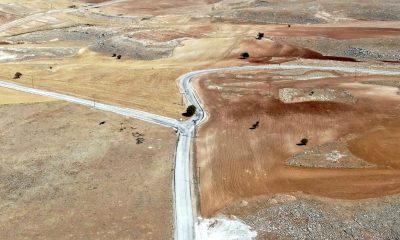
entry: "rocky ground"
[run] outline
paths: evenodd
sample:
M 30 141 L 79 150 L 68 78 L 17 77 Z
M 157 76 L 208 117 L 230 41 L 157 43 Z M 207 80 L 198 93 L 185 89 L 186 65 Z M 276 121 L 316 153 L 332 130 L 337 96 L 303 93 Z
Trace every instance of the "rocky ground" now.
M 229 213 L 239 216 L 258 233 L 256 239 L 397 239 L 400 235 L 399 220 L 398 215 L 400 211 L 400 200 L 398 195 L 387 197 L 358 201 L 347 201 L 318 198 L 311 196 L 298 193 L 290 195 L 276 195 L 269 198 L 261 198 L 249 201 L 244 201 L 237 205 L 229 209 Z
M 286 164 L 290 166 L 304 167 L 315 168 L 358 168 L 373 167 L 374 164 L 369 163 L 364 160 L 357 157 L 352 154 L 347 147 L 346 140 L 341 141 L 333 142 L 310 148 L 305 147 L 304 151 L 293 156 L 286 160 Z
M 289 88 L 280 88 L 279 91 L 279 98 L 282 102 L 289 103 L 301 102 L 310 101 L 327 101 L 344 103 L 351 104 L 356 102 L 356 99 L 351 95 L 349 91 L 342 89 L 332 89 L 326 88 L 322 89 L 314 88 L 303 88 L 299 89 Z

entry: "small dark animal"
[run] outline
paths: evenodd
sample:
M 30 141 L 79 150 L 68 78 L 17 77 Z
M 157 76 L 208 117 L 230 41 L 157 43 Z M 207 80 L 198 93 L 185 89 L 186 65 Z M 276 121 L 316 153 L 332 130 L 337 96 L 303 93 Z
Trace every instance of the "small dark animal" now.
M 257 40 L 261 40 L 264 36 L 264 33 L 259 32 L 257 37 L 256 38 Z
M 99 123 L 99 125 L 103 125 L 107 122 L 105 121 L 103 121 Z
M 112 56 L 112 57 L 116 57 L 118 55 L 114 53 Z
M 308 141 L 308 139 L 304 138 L 302 139 L 301 139 L 300 143 L 295 144 L 298 146 L 303 146 L 307 145 Z
M 119 55 L 118 54 L 117 59 L 121 59 L 121 57 L 123 56 Z
M 290 26 L 292 25 L 288 24 L 288 28 L 292 27 Z
M 312 96 L 314 93 L 314 91 L 311 91 L 309 95 Z
M 51 66 L 48 68 L 53 69 L 53 67 Z

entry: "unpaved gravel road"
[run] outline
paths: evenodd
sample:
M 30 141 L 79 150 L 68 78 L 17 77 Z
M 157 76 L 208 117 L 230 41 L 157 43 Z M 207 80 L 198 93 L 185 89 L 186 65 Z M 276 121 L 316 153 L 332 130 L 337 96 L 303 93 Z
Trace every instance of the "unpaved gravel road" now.
M 149 122 L 162 125 L 173 128 L 178 130 L 178 139 L 175 163 L 174 195 L 175 199 L 175 239 L 179 240 L 200 239 L 195 223 L 195 219 L 197 211 L 194 202 L 195 197 L 193 194 L 194 185 L 191 168 L 192 164 L 192 159 L 190 159 L 190 149 L 195 131 L 196 127 L 206 121 L 207 115 L 195 91 L 191 85 L 191 81 L 195 78 L 202 75 L 219 72 L 230 71 L 271 70 L 310 69 L 311 70 L 325 70 L 347 72 L 353 73 L 355 68 L 341 67 L 326 67 L 295 65 L 265 65 L 261 66 L 252 66 L 232 67 L 194 71 L 183 75 L 180 79 L 180 88 L 186 99 L 187 104 L 194 105 L 197 107 L 197 112 L 193 117 L 185 122 L 180 122 L 174 119 L 132 109 L 119 107 L 113 105 L 98 103 L 88 100 L 66 95 L 38 89 L 23 86 L 3 81 L 0 81 L 0 87 L 3 87 L 35 94 L 41 95 L 96 108 L 100 110 L 108 111 Z M 357 68 L 357 73 L 400 76 L 400 71 L 395 71 L 361 68 Z

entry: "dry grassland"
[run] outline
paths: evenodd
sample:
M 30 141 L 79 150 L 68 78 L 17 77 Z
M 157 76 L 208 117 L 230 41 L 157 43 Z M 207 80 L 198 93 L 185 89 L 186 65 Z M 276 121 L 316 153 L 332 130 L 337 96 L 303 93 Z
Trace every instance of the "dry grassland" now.
M 171 239 L 173 222 L 172 197 L 172 172 L 175 143 L 175 134 L 172 130 L 159 126 L 63 102 L 8 105 L 0 106 L 0 126 L 2 130 L 0 136 L 0 235 L 3 240 L 28 239 Z M 143 144 L 137 144 L 133 133 L 140 133 L 145 140 Z M 105 121 L 103 125 L 98 124 Z
M 0 88 L 0 105 L 9 104 L 31 103 L 42 102 L 55 101 L 55 99 L 50 98 L 22 92 L 4 88 Z
M 85 52 L 80 55 L 72 58 L 45 60 L 34 60 L 26 62 L 3 64 L 0 70 L 0 76 L 4 79 L 26 85 L 31 86 L 33 77 L 35 87 L 70 94 L 89 99 L 121 105 L 151 112 L 162 115 L 173 117 L 179 117 L 184 108 L 181 104 L 181 99 L 175 79 L 189 70 L 188 68 L 171 67 L 167 64 L 153 64 L 136 62 L 134 65 L 132 61 L 127 60 L 118 61 L 110 56 L 104 56 L 90 52 Z M 17 71 L 23 73 L 23 78 L 16 80 L 11 79 Z

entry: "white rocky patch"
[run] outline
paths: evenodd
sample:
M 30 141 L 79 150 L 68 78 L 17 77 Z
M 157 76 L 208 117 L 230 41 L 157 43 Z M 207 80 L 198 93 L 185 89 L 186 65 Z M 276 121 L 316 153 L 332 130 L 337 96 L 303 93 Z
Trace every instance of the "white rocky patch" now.
M 7 60 L 13 60 L 17 58 L 17 55 L 7 53 L 3 51 L 0 51 L 0 61 L 2 60 L 6 61 Z
M 252 231 L 250 226 L 246 225 L 243 221 L 233 216 L 234 217 L 229 218 L 225 216 L 217 216 L 219 217 L 209 219 L 205 219 L 199 218 L 197 226 L 197 233 L 198 239 L 203 240 L 250 240 L 254 239 L 257 235 L 257 231 Z
M 327 160 L 336 162 L 347 155 L 343 154 L 340 152 L 336 150 L 333 151 L 325 155 Z

